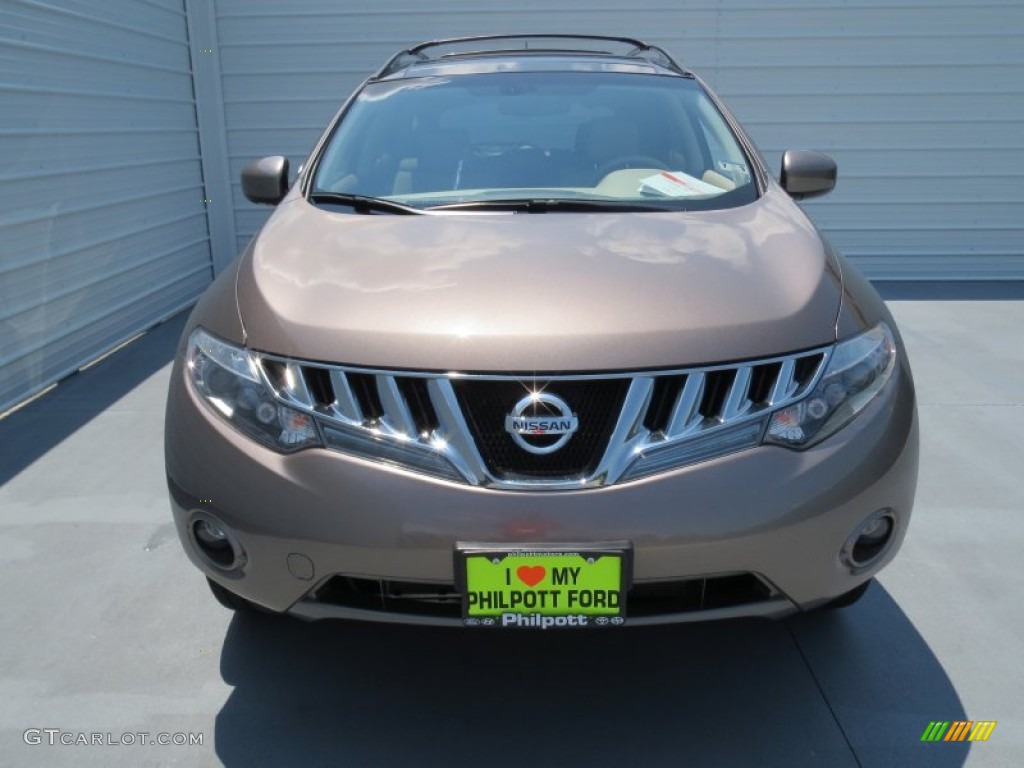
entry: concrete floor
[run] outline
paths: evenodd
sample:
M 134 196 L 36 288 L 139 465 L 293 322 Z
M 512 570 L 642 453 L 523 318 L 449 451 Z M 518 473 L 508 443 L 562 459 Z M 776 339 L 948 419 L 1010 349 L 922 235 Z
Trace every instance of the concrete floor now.
M 184 318 L 175 318 L 0 423 L 0 765 L 103 766 L 230 765 L 619 765 L 1024 766 L 1024 460 L 1024 342 L 1024 303 L 1018 288 L 891 286 L 887 292 L 910 351 L 919 389 L 923 452 L 917 508 L 903 552 L 858 605 L 845 611 L 778 622 L 745 621 L 589 634 L 492 634 L 339 623 L 305 624 L 272 616 L 236 617 L 216 604 L 182 553 L 170 523 L 163 476 L 162 418 L 169 363 Z M 202 746 L 102 745 L 26 745 L 23 734 L 28 728 L 107 734 L 202 733 Z M 929 720 L 998 720 L 989 743 L 919 743 Z

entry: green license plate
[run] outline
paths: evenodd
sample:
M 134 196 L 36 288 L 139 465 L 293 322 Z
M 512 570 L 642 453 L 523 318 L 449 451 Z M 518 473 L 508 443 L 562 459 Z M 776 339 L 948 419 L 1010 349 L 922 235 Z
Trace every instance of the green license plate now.
M 456 550 L 456 568 L 463 597 L 463 623 L 470 626 L 518 628 L 565 628 L 619 626 L 625 623 L 625 602 L 630 570 L 630 550 L 627 544 L 604 547 L 568 545 L 542 548 L 467 544 L 458 544 Z

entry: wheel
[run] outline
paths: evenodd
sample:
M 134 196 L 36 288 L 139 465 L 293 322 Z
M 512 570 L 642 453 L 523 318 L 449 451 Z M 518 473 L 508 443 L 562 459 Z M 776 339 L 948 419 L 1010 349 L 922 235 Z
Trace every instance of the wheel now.
M 233 593 L 211 579 L 207 578 L 207 582 L 211 591 L 218 602 L 224 607 L 237 612 L 251 612 L 259 610 L 258 607 L 249 601 Z
M 861 599 L 868 590 L 873 580 L 871 578 L 855 588 L 835 598 L 821 607 L 823 610 L 833 610 L 847 607 L 852 605 Z
M 602 179 L 607 175 L 613 171 L 628 168 L 649 168 L 665 170 L 669 170 L 668 166 L 662 161 L 654 157 L 640 154 L 634 155 L 624 155 L 613 159 L 602 164 L 596 171 L 596 175 L 598 179 Z

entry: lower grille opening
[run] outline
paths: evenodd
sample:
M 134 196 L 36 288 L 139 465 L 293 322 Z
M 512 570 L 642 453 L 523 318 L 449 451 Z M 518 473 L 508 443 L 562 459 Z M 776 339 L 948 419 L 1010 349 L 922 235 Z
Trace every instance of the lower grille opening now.
M 760 603 L 773 599 L 778 594 L 759 577 L 749 573 L 742 573 L 663 582 L 649 582 L 634 584 L 627 594 L 627 618 L 650 617 L 724 608 Z M 371 611 L 456 619 L 461 618 L 461 595 L 452 584 L 382 580 L 335 575 L 318 589 L 314 598 L 316 602 Z
M 627 612 L 630 617 L 652 616 L 724 608 L 763 602 L 775 596 L 773 590 L 759 578 L 750 573 L 690 579 L 678 581 L 634 584 L 627 599 Z
M 461 596 L 452 584 L 442 584 L 369 579 L 338 575 L 331 578 L 317 590 L 316 601 L 345 607 L 386 612 L 438 617 L 459 618 L 461 614 Z

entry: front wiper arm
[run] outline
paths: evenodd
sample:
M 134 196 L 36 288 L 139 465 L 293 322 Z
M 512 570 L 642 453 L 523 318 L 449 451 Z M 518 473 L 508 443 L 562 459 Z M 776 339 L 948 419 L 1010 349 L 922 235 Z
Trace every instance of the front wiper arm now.
M 425 214 L 424 210 L 405 205 L 400 203 L 385 199 L 346 193 L 326 192 L 314 192 L 309 195 L 309 200 L 314 203 L 325 203 L 349 206 L 358 213 L 367 214 L 378 212 L 382 212 L 403 215 L 414 215 Z
M 607 200 L 573 199 L 513 198 L 509 199 L 467 201 L 430 206 L 427 211 L 474 210 L 497 210 L 528 213 L 609 211 L 618 212 L 640 212 L 666 211 L 666 206 L 640 202 Z

